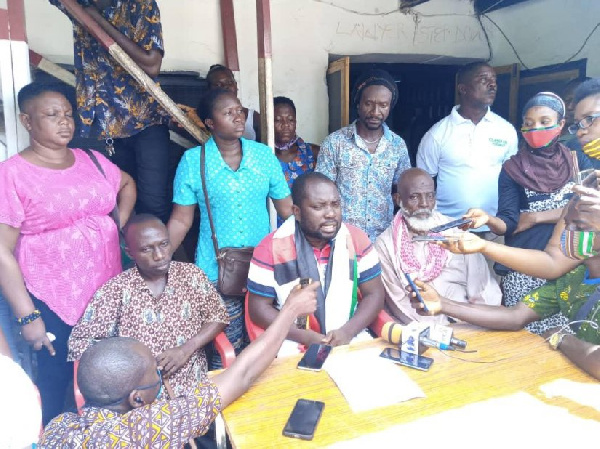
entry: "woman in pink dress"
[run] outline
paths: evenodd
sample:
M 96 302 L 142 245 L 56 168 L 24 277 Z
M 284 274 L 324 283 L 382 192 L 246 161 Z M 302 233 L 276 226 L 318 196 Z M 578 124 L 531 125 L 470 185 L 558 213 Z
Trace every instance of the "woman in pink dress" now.
M 71 104 L 55 87 L 33 83 L 24 87 L 18 94 L 21 124 L 29 131 L 31 144 L 28 148 L 0 164 L 0 285 L 4 297 L 10 306 L 25 340 L 37 351 L 37 373 L 34 377 L 42 398 L 44 424 L 62 411 L 67 390 L 73 376 L 73 363 L 67 363 L 67 341 L 72 327 L 78 320 L 96 290 L 109 279 L 121 271 L 121 259 L 117 226 L 109 214 L 118 203 L 121 223 L 126 223 L 136 200 L 135 184 L 131 178 L 98 153 L 94 154 L 104 173 L 100 171 L 88 154 L 82 150 L 67 147 L 75 132 Z

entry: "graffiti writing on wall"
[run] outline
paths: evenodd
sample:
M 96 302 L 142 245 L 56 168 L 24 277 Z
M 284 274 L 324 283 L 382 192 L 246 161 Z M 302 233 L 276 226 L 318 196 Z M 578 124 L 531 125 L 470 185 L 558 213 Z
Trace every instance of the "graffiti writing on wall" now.
M 468 25 L 442 25 L 430 26 L 418 25 L 415 30 L 415 25 L 410 25 L 402 23 L 383 22 L 379 23 L 367 23 L 361 22 L 349 23 L 340 21 L 337 25 L 336 32 L 337 35 L 344 35 L 356 39 L 364 41 L 370 40 L 375 41 L 397 40 L 409 42 L 416 44 L 480 42 L 486 40 L 480 27 Z

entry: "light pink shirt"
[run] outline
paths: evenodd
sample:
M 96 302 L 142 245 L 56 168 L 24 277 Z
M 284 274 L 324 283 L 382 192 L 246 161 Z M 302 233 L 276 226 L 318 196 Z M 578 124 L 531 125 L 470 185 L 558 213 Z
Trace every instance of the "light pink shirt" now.
M 33 165 L 17 154 L 0 164 L 0 222 L 21 230 L 15 253 L 28 290 L 45 303 L 67 324 L 74 325 L 82 314 L 95 291 L 109 279 L 121 271 L 121 263 L 118 232 L 115 224 L 109 215 L 115 204 L 121 178 L 120 170 L 103 156 L 95 153 L 106 174 L 106 179 L 84 151 L 74 148 L 75 163 L 72 167 L 62 170 L 54 170 Z

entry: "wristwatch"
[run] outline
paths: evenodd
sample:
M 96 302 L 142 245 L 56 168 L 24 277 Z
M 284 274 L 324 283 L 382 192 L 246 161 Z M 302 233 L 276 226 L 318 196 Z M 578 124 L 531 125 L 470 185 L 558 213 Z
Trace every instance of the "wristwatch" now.
M 566 334 L 560 331 L 559 331 L 553 334 L 552 334 L 548 341 L 551 348 L 555 350 L 558 350 L 560 346 L 565 335 Z

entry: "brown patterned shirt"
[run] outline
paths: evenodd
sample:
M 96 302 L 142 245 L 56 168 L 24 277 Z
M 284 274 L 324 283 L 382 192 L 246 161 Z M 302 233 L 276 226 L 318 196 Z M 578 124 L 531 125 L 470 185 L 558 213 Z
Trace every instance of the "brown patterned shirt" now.
M 155 357 L 165 350 L 182 345 L 197 334 L 204 323 L 212 322 L 225 323 L 229 322 L 226 310 L 221 298 L 202 270 L 189 263 L 171 262 L 169 270 L 167 283 L 163 292 L 158 298 L 154 297 L 136 267 L 121 273 L 104 284 L 96 293 L 70 336 L 68 360 L 77 360 L 95 340 L 117 336 L 134 338 L 148 346 Z M 200 348 L 190 358 L 169 380 L 175 395 L 179 396 L 192 390 L 198 382 L 206 379 L 207 363 L 204 349 Z
M 40 448 L 63 448 L 68 447 L 79 448 L 83 447 L 90 448 L 176 448 L 183 447 L 189 438 L 199 436 L 205 433 L 221 409 L 221 401 L 217 387 L 211 381 L 196 386 L 195 390 L 182 397 L 167 401 L 159 400 L 124 414 L 119 414 L 106 409 L 93 407 L 85 408 L 81 417 L 73 413 L 64 413 L 53 419 L 46 427 L 38 446 Z

